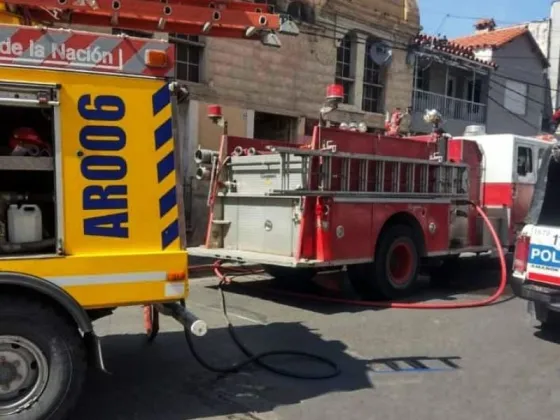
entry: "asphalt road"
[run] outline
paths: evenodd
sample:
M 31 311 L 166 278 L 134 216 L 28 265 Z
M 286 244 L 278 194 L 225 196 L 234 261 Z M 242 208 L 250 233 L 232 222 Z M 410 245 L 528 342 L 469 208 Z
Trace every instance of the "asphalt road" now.
M 254 367 L 231 376 L 219 376 L 203 369 L 193 359 L 175 322 L 165 318 L 161 335 L 153 345 L 146 345 L 142 330 L 142 317 L 140 308 L 121 309 L 114 316 L 97 322 L 98 331 L 103 335 L 106 360 L 111 376 L 92 374 L 79 407 L 73 418 L 83 420 L 181 420 L 192 419 L 267 420 L 288 419 L 325 420 L 404 419 L 425 420 L 560 419 L 560 336 L 544 335 L 526 313 L 526 303 L 517 299 L 508 299 L 503 303 L 483 308 L 445 311 L 377 310 L 285 298 L 269 291 L 272 282 L 253 276 L 243 280 L 244 287 L 234 287 L 227 296 L 228 306 L 241 338 L 254 351 L 289 348 L 310 351 L 330 358 L 341 366 L 342 374 L 336 378 L 322 381 L 305 381 L 283 378 Z M 213 328 L 208 335 L 196 341 L 204 357 L 217 364 L 225 365 L 243 357 L 232 345 L 225 329 L 213 278 L 192 280 L 190 307 Z M 422 294 L 419 300 L 481 298 L 490 294 L 497 280 L 497 273 L 490 267 L 469 266 L 460 270 L 453 290 L 438 290 Z M 299 372 L 326 373 L 328 369 L 313 362 L 280 357 L 268 360 Z

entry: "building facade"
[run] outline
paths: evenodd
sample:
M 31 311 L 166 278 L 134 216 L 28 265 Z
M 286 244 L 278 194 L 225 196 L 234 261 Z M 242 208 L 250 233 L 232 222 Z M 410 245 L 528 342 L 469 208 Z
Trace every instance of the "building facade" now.
M 527 26 L 533 36 L 537 42 L 542 52 L 549 61 L 548 75 L 548 79 L 550 90 L 550 101 L 552 109 L 556 109 L 560 108 L 560 97 L 558 93 L 560 86 L 560 1 L 554 0 L 551 5 L 550 14 L 548 18 L 538 21 L 529 22 Z
M 299 25 L 302 33 L 297 37 L 280 37 L 283 45 L 279 50 L 248 42 L 214 38 L 175 37 L 178 42 L 178 78 L 191 82 L 193 94 L 192 100 L 197 102 L 201 117 L 207 104 L 217 102 L 223 105 L 229 120 L 232 135 L 286 140 L 290 141 L 309 133 L 310 123 L 317 118 L 318 110 L 323 100 L 326 86 L 336 80 L 345 86 L 345 103 L 333 117 L 334 121 L 353 120 L 365 121 L 373 128 L 382 128 L 385 110 L 409 105 L 412 68 L 406 64 L 406 47 L 419 28 L 418 10 L 415 0 L 354 0 L 351 5 L 342 0 L 301 1 L 277 0 L 273 4 L 276 11 L 288 12 Z M 198 145 L 211 148 L 217 146 L 216 131 L 201 118 L 197 135 Z M 389 48 L 387 61 L 380 64 L 371 59 L 370 51 L 382 45 Z
M 478 59 L 470 48 L 460 46 L 444 38 L 440 38 L 424 35 L 419 35 L 415 38 L 411 51 L 410 60 L 414 62 L 414 74 L 412 98 L 412 114 L 411 131 L 415 133 L 425 133 L 431 131 L 431 126 L 423 120 L 424 112 L 428 109 L 436 109 L 442 114 L 445 130 L 453 136 L 462 135 L 468 126 L 475 125 L 485 125 L 487 121 L 488 95 L 490 74 L 495 70 L 495 64 L 486 60 Z
M 498 66 L 496 70 L 492 72 L 489 79 L 488 100 L 488 107 L 486 123 L 486 130 L 488 134 L 505 133 L 512 133 L 520 135 L 535 136 L 547 128 L 547 122 L 550 118 L 551 111 L 547 72 L 548 62 L 526 24 L 502 28 L 496 28 L 495 22 L 491 19 L 485 19 L 475 24 L 476 32 L 471 35 L 452 40 L 455 44 L 472 49 L 478 58 L 492 61 Z
M 350 3 L 344 0 L 277 0 L 272 4 L 276 11 L 289 13 L 301 29 L 298 37 L 281 36 L 282 48 L 273 49 L 251 42 L 227 39 L 178 36 L 171 34 L 169 39 L 177 44 L 177 77 L 189 83 L 191 94 L 190 100 L 181 106 L 179 121 L 183 161 L 187 163 L 187 171 L 184 175 L 190 236 L 190 244 L 195 245 L 201 242 L 206 228 L 207 206 L 207 183 L 194 180 L 195 165 L 191 164 L 194 151 L 199 147 L 217 150 L 220 138 L 220 129 L 205 116 L 208 104 L 219 103 L 222 107 L 230 135 L 294 142 L 304 136 L 309 136 L 324 98 L 327 85 L 336 82 L 345 86 L 345 102 L 329 118 L 336 122 L 349 121 L 366 122 L 371 131 L 384 129 L 385 112 L 396 107 L 406 108 L 410 103 L 412 92 L 413 65 L 407 61 L 408 46 L 419 29 L 419 15 L 416 0 L 354 0 Z

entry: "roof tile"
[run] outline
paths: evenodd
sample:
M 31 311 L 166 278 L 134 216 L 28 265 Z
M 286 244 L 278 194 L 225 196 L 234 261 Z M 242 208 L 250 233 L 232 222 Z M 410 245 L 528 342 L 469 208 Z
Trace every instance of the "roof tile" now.
M 418 34 L 414 40 L 414 44 L 424 47 L 429 47 L 434 50 L 440 51 L 454 56 L 461 57 L 468 60 L 492 67 L 497 68 L 496 63 L 489 61 L 480 59 L 476 57 L 471 47 L 458 44 L 454 41 L 450 41 L 446 39 L 423 34 Z
M 496 29 L 486 32 L 480 32 L 475 34 L 453 39 L 452 42 L 463 47 L 478 48 L 486 48 L 490 47 L 494 48 L 498 48 L 520 36 L 527 33 L 530 30 L 525 26 L 515 26 L 500 29 Z

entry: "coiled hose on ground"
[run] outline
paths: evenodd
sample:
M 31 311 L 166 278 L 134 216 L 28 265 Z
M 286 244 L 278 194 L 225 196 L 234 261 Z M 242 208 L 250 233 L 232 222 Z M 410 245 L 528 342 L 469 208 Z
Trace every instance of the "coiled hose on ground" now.
M 291 350 L 283 350 L 269 351 L 257 354 L 252 353 L 241 341 L 237 335 L 227 312 L 224 290 L 224 286 L 228 281 L 227 275 L 222 271 L 222 261 L 218 261 L 212 267 L 215 274 L 220 280 L 219 288 L 221 295 L 221 302 L 224 316 L 227 322 L 229 334 L 234 342 L 247 358 L 231 367 L 220 367 L 212 365 L 202 358 L 195 348 L 192 336 L 186 328 L 185 334 L 189 347 L 195 358 L 202 366 L 211 371 L 225 374 L 237 372 L 250 364 L 255 364 L 271 372 L 285 376 L 300 379 L 328 379 L 336 376 L 341 373 L 338 365 L 325 357 L 301 351 Z M 503 293 L 507 284 L 507 270 L 505 257 L 500 240 L 490 221 L 482 208 L 473 202 L 468 203 L 474 206 L 488 228 L 491 234 L 497 249 L 500 265 L 500 281 L 497 290 L 490 296 L 484 299 L 449 303 L 420 303 L 354 300 L 330 297 L 312 296 L 305 294 L 284 291 L 278 292 L 284 295 L 318 301 L 372 307 L 411 309 L 450 309 L 473 308 L 489 305 L 497 301 Z M 332 368 L 332 372 L 322 375 L 309 375 L 277 367 L 265 362 L 265 358 L 279 355 L 297 356 L 320 362 Z M 237 268 L 227 268 L 228 271 L 239 274 L 256 272 Z

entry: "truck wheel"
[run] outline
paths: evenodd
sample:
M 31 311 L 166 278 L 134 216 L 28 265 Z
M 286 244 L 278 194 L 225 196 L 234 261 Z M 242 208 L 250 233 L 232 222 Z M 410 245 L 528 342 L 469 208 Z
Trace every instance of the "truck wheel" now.
M 271 276 L 276 280 L 281 281 L 293 283 L 304 283 L 309 282 L 316 276 L 317 272 L 314 268 L 297 268 L 280 266 L 266 265 L 262 265 L 264 271 Z
M 537 320 L 541 323 L 541 328 L 544 329 L 551 330 L 556 329 L 556 330 L 560 329 L 560 312 L 553 311 L 549 309 L 546 305 L 538 302 L 534 302 L 534 306 L 535 316 Z
M 364 299 L 374 299 L 378 297 L 386 299 L 395 299 L 404 297 L 412 293 L 416 286 L 416 281 L 418 276 L 420 256 L 411 228 L 403 225 L 396 225 L 391 227 L 383 234 L 378 243 L 374 263 L 347 266 L 349 280 L 356 291 Z
M 85 348 L 77 327 L 47 304 L 38 300 L 20 296 L 1 296 L 0 301 L 0 418 L 6 418 L 10 420 L 21 420 L 38 419 L 61 420 L 66 419 L 76 403 L 84 381 L 87 367 Z

